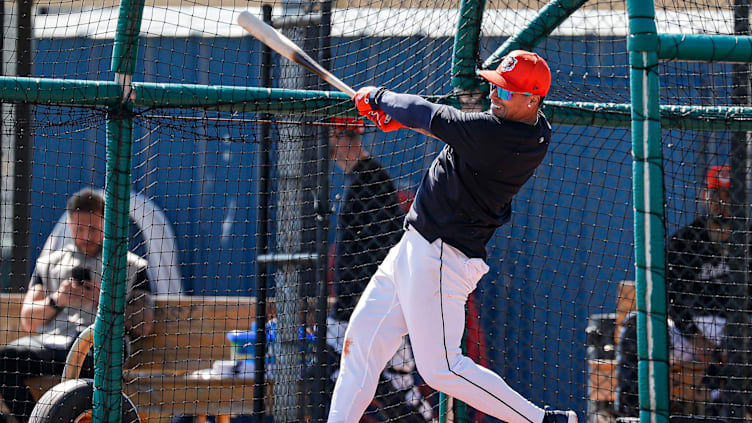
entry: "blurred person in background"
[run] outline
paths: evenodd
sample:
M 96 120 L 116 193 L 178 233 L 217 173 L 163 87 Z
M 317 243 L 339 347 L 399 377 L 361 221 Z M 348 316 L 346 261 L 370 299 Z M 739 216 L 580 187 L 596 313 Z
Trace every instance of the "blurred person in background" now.
M 67 354 L 77 336 L 87 327 L 94 323 L 99 302 L 102 272 L 102 248 L 104 236 L 104 198 L 96 190 L 84 189 L 71 197 L 67 202 L 68 222 L 72 237 L 61 248 L 45 252 L 37 260 L 21 310 L 21 325 L 34 335 L 21 338 L 0 348 L 0 393 L 13 418 L 20 423 L 26 423 L 36 403 L 24 381 L 28 378 L 46 375 L 62 375 Z M 127 296 L 125 322 L 127 334 L 138 337 L 148 335 L 152 330 L 154 318 L 150 284 L 147 274 L 147 261 L 128 251 L 127 262 Z M 90 353 L 84 361 L 81 371 L 81 377 L 93 377 L 93 359 Z

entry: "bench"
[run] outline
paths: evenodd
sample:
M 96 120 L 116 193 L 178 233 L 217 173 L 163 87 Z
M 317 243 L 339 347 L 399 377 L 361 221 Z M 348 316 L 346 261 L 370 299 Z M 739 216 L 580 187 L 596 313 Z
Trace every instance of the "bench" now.
M 588 422 L 593 423 L 611 423 L 615 421 L 613 406 L 617 384 L 616 369 L 616 360 L 609 358 L 598 358 L 590 357 L 587 364 L 588 378 Z M 670 395 L 672 412 L 680 414 L 688 414 L 703 413 L 702 407 L 709 400 L 710 392 L 701 383 L 706 371 L 707 366 L 701 363 L 683 363 L 671 363 L 670 374 Z M 636 294 L 634 281 L 623 281 L 619 283 L 614 325 L 613 346 L 618 345 L 621 329 L 628 314 L 636 309 Z
M 191 374 L 196 370 L 211 368 L 214 361 L 231 359 L 231 346 L 225 334 L 232 330 L 249 330 L 255 317 L 255 300 L 250 297 L 155 296 L 155 322 L 152 334 L 133 341 L 130 355 L 124 367 L 123 389 L 136 406 L 142 421 L 168 421 L 173 415 L 195 415 L 200 422 L 208 415 L 219 416 L 218 423 L 227 423 L 231 415 L 250 414 L 253 409 L 254 379 L 212 377 L 200 379 Z M 31 334 L 22 329 L 19 318 L 24 294 L 0 294 L 0 344 L 4 345 L 16 339 Z M 60 377 L 40 377 L 26 380 L 37 400 L 51 387 L 60 382 Z M 268 401 L 271 395 L 267 394 L 267 409 L 271 409 Z M 271 387 L 267 384 L 267 393 L 271 393 Z

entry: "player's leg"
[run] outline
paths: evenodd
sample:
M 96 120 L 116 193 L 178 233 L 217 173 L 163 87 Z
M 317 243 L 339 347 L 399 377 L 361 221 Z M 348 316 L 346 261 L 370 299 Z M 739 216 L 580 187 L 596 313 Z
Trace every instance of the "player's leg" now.
M 421 375 L 431 387 L 463 401 L 482 412 L 511 423 L 541 423 L 544 419 L 545 412 L 508 386 L 500 376 L 476 363 L 461 353 L 461 340 L 465 326 L 465 302 L 488 267 L 479 259 L 468 260 L 463 254 L 439 240 L 429 243 L 416 232 L 411 230 L 407 234 L 405 240 L 409 246 L 410 254 L 400 257 L 396 267 L 400 268 L 396 282 L 418 369 Z M 557 418 L 552 420 L 572 423 L 577 416 L 563 415 L 563 419 Z
M 345 334 L 339 373 L 335 386 L 328 421 L 330 423 L 357 422 L 373 398 L 380 375 L 386 364 L 400 345 L 402 337 L 407 331 L 392 278 L 393 266 L 393 254 L 390 253 L 374 275 L 362 295 L 352 315 Z

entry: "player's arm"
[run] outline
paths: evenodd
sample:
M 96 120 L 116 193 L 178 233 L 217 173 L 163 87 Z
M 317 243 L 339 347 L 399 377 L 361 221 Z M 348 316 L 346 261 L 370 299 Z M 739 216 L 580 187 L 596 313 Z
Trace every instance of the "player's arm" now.
M 30 286 L 26 293 L 21 310 L 20 322 L 23 328 L 28 331 L 35 332 L 39 326 L 43 324 L 57 314 L 57 310 L 51 305 L 45 295 L 45 291 L 41 283 L 33 283 L 33 278 Z
M 410 94 L 400 94 L 389 91 L 382 87 L 377 89 L 370 94 L 372 101 L 373 107 L 382 110 L 407 127 L 417 129 L 421 129 L 430 132 L 430 124 L 434 113 L 438 110 L 439 106 L 426 100 L 419 96 Z
M 356 94 L 353 99 L 360 114 L 369 118 L 380 128 L 386 132 L 406 127 L 417 131 L 429 136 L 436 137 L 430 130 L 431 118 L 440 106 L 429 102 L 421 97 L 416 95 L 394 93 L 383 88 L 369 87 L 363 87 Z

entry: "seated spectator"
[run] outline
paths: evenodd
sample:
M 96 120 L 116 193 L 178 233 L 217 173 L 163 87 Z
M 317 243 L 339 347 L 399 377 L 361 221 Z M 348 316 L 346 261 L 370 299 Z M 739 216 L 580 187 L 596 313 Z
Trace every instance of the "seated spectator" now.
M 73 241 L 54 251 L 48 251 L 38 258 L 21 311 L 21 322 L 23 327 L 36 335 L 21 338 L 0 349 L 0 395 L 14 418 L 20 423 L 25 423 L 36 404 L 25 382 L 26 378 L 47 375 L 62 375 L 67 354 L 78 334 L 94 322 L 99 301 L 102 272 L 102 254 L 104 219 L 104 198 L 94 190 L 85 189 L 72 196 L 67 203 L 68 222 Z M 151 332 L 154 318 L 149 279 L 146 275 L 146 261 L 129 252 L 127 259 L 127 298 L 125 318 L 125 328 L 132 336 L 145 336 Z M 81 377 L 91 377 L 93 373 L 93 361 L 91 355 L 86 358 L 81 371 Z
M 731 217 L 729 205 L 730 166 L 712 166 L 706 174 L 706 185 L 701 192 L 704 213 L 672 235 L 668 240 L 666 250 L 669 340 L 672 363 L 683 362 L 701 363 L 708 366 L 702 382 L 711 390 L 711 398 L 717 405 L 719 415 L 730 417 L 741 412 L 732 405 L 745 403 L 743 396 L 746 386 L 750 372 L 743 359 L 736 357 L 732 360 L 727 352 L 738 349 L 728 341 L 735 338 L 728 333 L 730 320 L 739 323 L 747 322 L 747 317 L 741 306 L 745 294 L 734 294 L 736 287 L 730 278 L 729 255 L 731 228 Z M 636 319 L 633 315 L 623 326 L 624 334 L 617 347 L 618 386 L 617 393 L 617 410 L 627 415 L 637 416 L 637 388 Z M 744 287 L 741 292 L 749 292 Z
M 710 359 L 710 355 L 720 347 L 727 319 L 734 308 L 733 299 L 727 293 L 730 284 L 729 277 L 728 252 L 730 232 L 729 189 L 730 185 L 729 166 L 713 166 L 707 173 L 707 185 L 700 193 L 706 212 L 671 236 L 667 245 L 667 280 L 669 299 L 669 315 L 674 321 L 679 331 L 688 341 L 693 348 L 688 353 L 693 359 L 706 362 Z
M 637 333 L 637 312 L 631 312 L 624 319 L 620 326 L 619 341 L 616 347 L 616 379 L 617 377 L 614 408 L 619 416 L 639 417 L 638 378 Z M 670 317 L 667 322 L 668 329 L 669 357 L 669 362 L 671 366 L 683 363 L 692 363 L 695 359 L 689 340 L 682 335 Z M 717 366 L 710 365 L 706 368 L 704 376 L 697 380 L 697 385 L 714 392 L 718 395 L 716 380 L 713 376 L 717 376 Z

